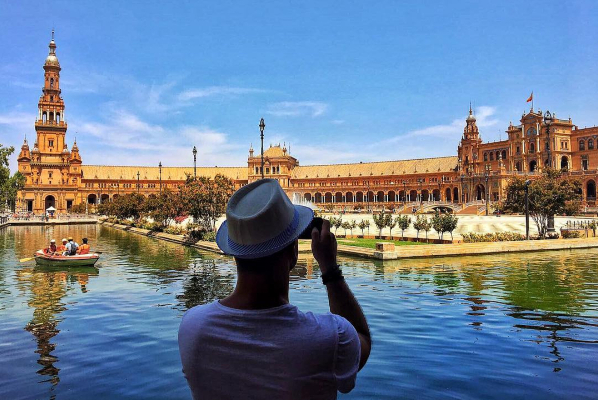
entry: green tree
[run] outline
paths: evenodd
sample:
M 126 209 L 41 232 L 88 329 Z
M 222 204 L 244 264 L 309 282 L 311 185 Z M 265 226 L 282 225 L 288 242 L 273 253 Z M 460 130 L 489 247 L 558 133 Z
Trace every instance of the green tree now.
M 426 236 L 426 240 L 428 240 L 428 233 L 431 229 L 432 228 L 432 224 L 431 220 L 424 216 L 424 220 L 422 226 Z
M 14 147 L 11 146 L 7 147 L 3 147 L 0 143 L 0 211 L 7 207 L 8 207 L 14 212 L 16 204 L 17 192 L 23 188 L 25 183 L 25 177 L 18 171 L 12 176 L 10 176 L 9 157 L 14 151 Z
M 11 211 L 15 213 L 17 195 L 20 190 L 24 188 L 26 180 L 25 176 L 18 171 L 9 178 L 6 181 L 2 186 L 0 197 L 0 204 L 7 204 Z
M 427 219 L 424 214 L 419 214 L 413 224 L 414 229 L 417 231 L 417 240 L 419 237 L 419 232 L 425 228 L 425 223 L 427 223 Z
M 386 214 L 386 226 L 389 228 L 390 232 L 390 239 L 392 236 L 392 230 L 396 225 L 397 224 L 397 220 L 393 218 L 394 217 L 390 214 Z
M 551 168 L 547 168 L 542 171 L 542 176 L 531 181 L 529 188 L 529 212 L 536 225 L 540 237 L 545 237 L 547 232 L 548 218 L 555 215 L 560 214 L 573 215 L 580 207 L 581 196 L 576 191 L 581 188 L 581 182 L 575 179 L 571 179 L 564 175 L 559 171 Z M 525 194 L 526 178 L 517 176 L 512 178 L 507 187 L 507 196 L 503 206 L 504 212 L 518 213 L 525 214 Z
M 364 236 L 364 230 L 367 226 L 366 224 L 366 220 L 362 220 L 358 223 L 358 227 L 361 231 L 361 235 Z
M 442 219 L 442 224 L 443 228 L 442 233 L 442 237 L 444 232 L 448 232 L 451 234 L 451 238 L 453 241 L 453 232 L 456 228 L 458 223 L 458 217 L 452 214 L 448 213 L 447 214 L 443 214 Z
M 351 219 L 350 224 L 351 235 L 353 235 L 353 228 L 354 230 L 357 226 L 357 224 L 356 220 L 352 220 Z
M 341 224 L 342 229 L 344 229 L 344 234 L 346 237 L 347 233 L 347 230 L 351 228 L 351 224 L 347 221 L 346 221 Z
M 181 209 L 193 217 L 194 221 L 198 221 L 208 230 L 214 231 L 216 226 L 216 222 L 219 217 L 225 213 L 228 200 L 234 192 L 234 188 L 233 181 L 218 173 L 212 180 L 207 177 L 188 177 L 184 185 L 180 186 Z
M 411 219 L 409 216 L 405 215 L 400 215 L 396 218 L 396 222 L 402 233 L 402 240 L 404 240 L 404 231 L 409 228 L 411 223 Z
M 383 236 L 382 235 L 382 230 L 387 226 L 388 220 L 386 219 L 386 215 L 383 211 L 379 213 L 374 213 L 373 215 L 373 219 L 374 223 L 377 227 L 379 230 L 379 237 Z
M 437 232 L 438 236 L 438 237 L 441 241 L 443 239 L 444 227 L 444 216 L 438 212 L 437 211 L 431 221 L 431 227 Z

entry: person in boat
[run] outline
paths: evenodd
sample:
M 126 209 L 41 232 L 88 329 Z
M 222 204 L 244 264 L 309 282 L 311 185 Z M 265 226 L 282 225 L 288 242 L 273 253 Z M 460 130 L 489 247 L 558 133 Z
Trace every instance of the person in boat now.
M 47 249 L 43 252 L 49 255 L 53 255 L 56 254 L 58 250 L 57 248 L 55 239 L 51 239 L 50 244 Z
M 68 242 L 66 238 L 61 239 L 62 245 L 58 246 L 57 249 L 56 254 L 61 255 L 63 255 L 66 250 L 66 247 Z
M 83 238 L 82 241 L 83 242 L 79 247 L 77 254 L 82 255 L 89 254 L 90 249 L 90 245 L 88 243 L 88 238 Z
M 68 256 L 73 256 L 77 254 L 77 250 L 79 246 L 73 239 L 74 238 L 70 237 L 68 238 L 68 242 L 66 245 L 66 249 L 63 255 Z

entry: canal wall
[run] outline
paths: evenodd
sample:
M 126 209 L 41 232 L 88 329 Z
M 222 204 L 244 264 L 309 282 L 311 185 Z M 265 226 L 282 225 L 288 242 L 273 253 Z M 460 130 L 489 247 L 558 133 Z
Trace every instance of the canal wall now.
M 400 246 L 392 253 L 386 253 L 384 257 L 373 249 L 342 245 L 338 245 L 338 253 L 358 257 L 381 259 L 401 259 L 464 256 L 505 253 L 580 249 L 598 247 L 598 238 L 583 238 L 579 239 L 562 239 L 540 240 L 505 242 L 462 243 L 446 244 L 436 244 L 413 246 Z M 186 240 L 184 236 L 151 231 L 145 229 L 102 221 L 98 221 L 99 224 L 132 233 L 192 247 L 216 253 L 223 254 L 215 242 L 201 241 L 197 242 Z M 300 240 L 299 245 L 299 253 L 311 253 L 310 240 Z

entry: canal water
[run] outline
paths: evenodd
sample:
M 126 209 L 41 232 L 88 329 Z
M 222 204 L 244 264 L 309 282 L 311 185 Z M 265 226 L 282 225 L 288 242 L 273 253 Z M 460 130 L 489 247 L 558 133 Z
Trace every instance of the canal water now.
M 584 250 L 457 258 L 380 262 L 342 257 L 341 262 L 349 284 L 365 311 L 373 335 L 373 350 L 367 366 L 359 373 L 355 390 L 339 398 L 358 399 L 592 399 L 597 397 L 598 355 L 598 250 Z M 43 227 L 10 227 L 0 231 L 0 399 L 186 399 L 191 397 L 181 371 L 177 343 L 177 332 L 181 317 L 188 308 L 226 296 L 235 286 L 235 268 L 232 259 L 95 225 Z M 52 238 L 59 240 L 69 235 L 90 238 L 93 249 L 103 252 L 97 268 L 57 269 L 35 267 L 33 262 L 19 263 Z M 320 284 L 318 268 L 309 257 L 301 257 L 298 267 L 292 271 L 290 301 L 304 311 L 327 312 L 326 289 Z

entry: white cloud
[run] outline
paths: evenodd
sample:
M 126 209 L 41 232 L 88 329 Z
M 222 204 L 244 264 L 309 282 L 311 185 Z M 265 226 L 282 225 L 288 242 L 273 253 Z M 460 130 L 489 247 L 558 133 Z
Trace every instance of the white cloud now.
M 345 123 L 345 121 L 344 120 L 336 119 L 334 120 L 332 120 L 331 123 L 335 125 L 340 125 Z
M 299 116 L 308 115 L 315 117 L 322 115 L 326 112 L 329 106 L 326 103 L 314 101 L 309 101 L 289 102 L 285 101 L 271 104 L 268 107 L 266 112 L 271 115 L 278 116 Z
M 214 96 L 230 96 L 247 94 L 256 93 L 262 93 L 267 92 L 262 89 L 238 87 L 218 86 L 210 86 L 212 87 L 190 89 L 182 92 L 176 97 L 181 101 L 187 101 L 199 98 L 202 98 Z

